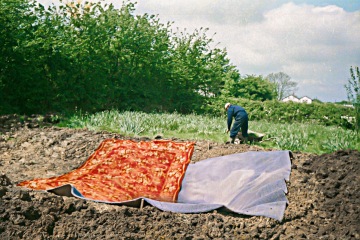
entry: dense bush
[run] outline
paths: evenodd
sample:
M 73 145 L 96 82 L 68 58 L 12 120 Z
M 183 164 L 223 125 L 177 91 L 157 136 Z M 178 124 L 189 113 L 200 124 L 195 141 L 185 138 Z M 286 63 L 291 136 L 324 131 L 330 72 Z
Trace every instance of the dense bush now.
M 78 109 L 88 112 L 96 112 L 108 109 L 131 110 L 151 112 L 164 111 L 177 111 L 183 113 L 199 111 L 207 96 L 217 95 L 226 81 L 239 75 L 235 67 L 231 65 L 225 50 L 210 47 L 212 40 L 206 36 L 207 29 L 196 30 L 191 34 L 184 32 L 173 32 L 170 23 L 163 25 L 155 15 L 134 15 L 135 5 L 129 1 L 124 3 L 120 9 L 116 9 L 111 5 L 78 1 L 62 3 L 57 6 L 53 5 L 47 9 L 31 0 L 0 0 L 0 114 L 16 113 L 25 114 L 54 112 L 72 112 Z
M 243 106 L 247 110 L 250 120 L 265 120 L 276 123 L 289 123 L 293 122 L 306 123 L 311 123 L 320 124 L 326 126 L 340 126 L 349 129 L 355 129 L 355 109 L 332 103 L 314 103 L 310 104 L 289 102 L 269 101 L 255 101 L 244 99 L 230 98 L 226 99 L 222 98 L 218 98 L 206 107 L 207 111 L 217 115 L 221 115 L 225 114 L 224 105 L 227 102 Z

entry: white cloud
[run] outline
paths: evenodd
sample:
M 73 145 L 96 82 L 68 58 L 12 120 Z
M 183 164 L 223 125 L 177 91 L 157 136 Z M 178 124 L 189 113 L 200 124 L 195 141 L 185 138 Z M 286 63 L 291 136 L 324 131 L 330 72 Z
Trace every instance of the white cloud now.
M 227 43 L 229 52 L 242 73 L 252 73 L 265 75 L 272 72 L 284 71 L 300 84 L 298 94 L 318 98 L 324 101 L 346 100 L 346 92 L 343 85 L 347 83 L 350 65 L 360 65 L 360 46 L 357 41 L 360 37 L 360 21 L 359 12 L 349 13 L 336 6 L 316 7 L 309 5 L 297 5 L 290 3 L 264 13 L 264 21 L 253 23 L 236 29 L 237 37 L 231 41 L 224 39 Z

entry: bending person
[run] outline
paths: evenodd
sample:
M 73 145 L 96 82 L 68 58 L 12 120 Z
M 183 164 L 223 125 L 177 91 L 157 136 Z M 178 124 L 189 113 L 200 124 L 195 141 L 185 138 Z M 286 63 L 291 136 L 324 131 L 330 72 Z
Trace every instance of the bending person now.
M 244 139 L 243 139 L 246 144 L 248 140 L 248 115 L 244 108 L 240 106 L 234 105 L 229 104 L 231 103 L 225 103 L 225 108 L 227 112 L 227 132 L 228 134 L 230 130 L 230 143 L 234 143 L 237 135 L 241 128 L 241 132 Z M 235 120 L 232 126 L 233 119 Z

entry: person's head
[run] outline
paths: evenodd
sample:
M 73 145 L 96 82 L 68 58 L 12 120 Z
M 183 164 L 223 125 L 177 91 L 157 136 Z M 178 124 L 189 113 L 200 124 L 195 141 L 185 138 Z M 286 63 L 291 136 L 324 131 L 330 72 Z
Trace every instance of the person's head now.
M 231 104 L 230 103 L 226 103 L 225 106 L 225 110 L 227 110 L 229 108 Z

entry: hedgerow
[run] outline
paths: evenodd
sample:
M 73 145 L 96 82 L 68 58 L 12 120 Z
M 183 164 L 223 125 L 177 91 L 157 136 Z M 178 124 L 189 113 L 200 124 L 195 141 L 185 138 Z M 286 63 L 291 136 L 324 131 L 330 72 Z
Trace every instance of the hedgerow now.
M 218 115 L 225 114 L 224 107 L 224 103 L 229 102 L 244 107 L 248 113 L 250 121 L 260 120 L 264 120 L 277 123 L 290 123 L 294 122 L 301 123 L 309 123 L 318 124 L 326 126 L 339 126 L 348 129 L 355 129 L 355 109 L 333 103 L 320 103 L 314 102 L 310 104 L 289 102 L 280 102 L 275 100 L 269 101 L 252 101 L 252 100 L 236 98 L 224 99 L 219 98 L 211 102 L 205 109 L 205 111 Z

